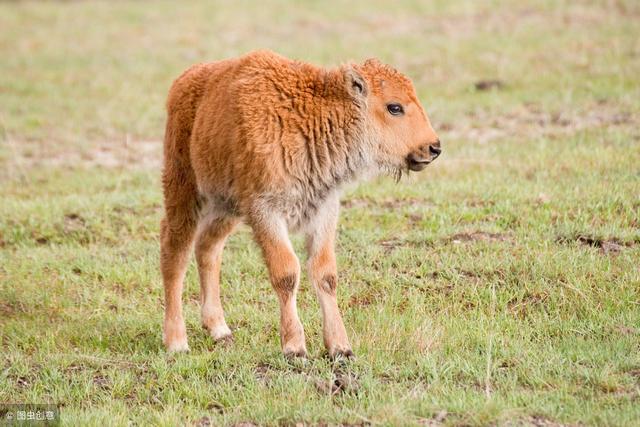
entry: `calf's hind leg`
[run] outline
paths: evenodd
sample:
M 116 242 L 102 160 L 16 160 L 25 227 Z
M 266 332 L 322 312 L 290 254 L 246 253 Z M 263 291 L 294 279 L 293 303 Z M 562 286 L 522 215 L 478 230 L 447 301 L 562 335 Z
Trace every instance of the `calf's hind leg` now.
M 171 222 L 173 218 L 168 217 L 161 222 L 161 266 L 165 295 L 165 314 L 163 330 L 163 340 L 168 352 L 185 351 L 189 350 L 187 341 L 186 328 L 182 312 L 182 296 L 183 284 L 195 231 L 195 221 L 189 218 L 177 224 Z
M 195 247 L 195 252 L 200 280 L 201 319 L 203 327 L 207 329 L 214 340 L 218 341 L 231 336 L 231 331 L 225 322 L 223 310 L 220 299 L 220 270 L 223 250 L 226 239 L 239 221 L 234 218 L 216 218 L 210 221 L 204 220 L 202 225 L 200 225 Z

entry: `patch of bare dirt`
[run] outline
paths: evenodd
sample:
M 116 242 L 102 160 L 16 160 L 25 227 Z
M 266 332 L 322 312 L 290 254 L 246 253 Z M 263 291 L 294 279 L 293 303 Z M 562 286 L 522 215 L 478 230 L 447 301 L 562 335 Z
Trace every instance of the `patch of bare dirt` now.
M 109 390 L 111 387 L 111 383 L 108 377 L 104 376 L 100 374 L 96 374 L 93 378 L 93 383 L 100 389 L 105 390 Z
M 575 241 L 581 245 L 599 249 L 602 254 L 616 254 L 629 247 L 633 246 L 635 242 L 625 242 L 620 239 L 615 237 L 611 238 L 603 238 L 587 235 L 578 235 L 574 237 L 570 237 L 562 236 L 557 238 L 558 242 L 567 244 Z
M 579 236 L 577 240 L 581 244 L 601 249 L 603 253 L 616 253 L 621 251 L 625 247 L 616 239 L 595 239 L 591 237 L 585 236 Z
M 264 384 L 269 384 L 271 380 L 272 375 L 272 369 L 270 365 L 265 363 L 260 363 L 254 370 L 254 375 L 258 381 Z
M 504 272 L 500 270 L 480 270 L 474 271 L 462 269 L 455 269 L 454 271 L 461 276 L 468 279 L 477 280 L 494 280 L 497 278 L 501 278 L 504 274 Z
M 135 206 L 115 205 L 113 208 L 113 212 L 120 214 L 124 214 L 144 216 L 152 215 L 161 211 L 162 211 L 163 207 L 160 203 L 153 203 L 152 204 L 140 206 Z
M 341 423 L 337 424 L 332 422 L 332 423 L 323 422 L 323 421 L 319 422 L 315 422 L 311 423 L 306 421 L 297 421 L 293 422 L 280 423 L 279 425 L 283 427 L 363 427 L 372 425 L 370 422 L 354 423 L 356 424 L 350 423 Z
M 85 221 L 79 214 L 75 213 L 69 213 L 64 216 L 64 225 L 63 227 L 65 232 L 68 233 L 84 229 L 85 225 Z
M 515 427 L 579 427 L 579 424 L 564 424 L 556 421 L 544 416 L 534 415 L 523 418 L 507 422 L 504 426 Z
M 9 318 L 16 315 L 23 313 L 28 313 L 28 306 L 21 302 L 15 302 L 11 303 L 5 302 L 0 302 L 0 318 Z
M 224 408 L 221 404 L 216 402 L 212 402 L 207 405 L 207 409 L 211 411 L 214 411 L 220 414 L 223 414 L 224 412 Z
M 342 393 L 355 394 L 359 389 L 359 383 L 356 376 L 351 372 L 334 371 L 332 379 L 328 380 L 321 380 L 319 379 L 315 380 L 315 386 L 320 393 L 334 396 Z
M 314 370 L 297 360 L 289 363 L 288 367 L 284 370 L 275 367 L 267 363 L 259 363 L 254 370 L 254 374 L 257 380 L 264 385 L 269 386 L 275 376 L 279 374 L 298 375 L 302 377 L 311 384 L 322 394 L 334 396 L 344 393 L 351 394 L 357 393 L 360 387 L 357 375 L 349 369 L 349 361 L 340 358 L 333 361 L 333 367 L 330 378 L 325 375 Z
M 406 207 L 417 206 L 425 207 L 426 206 L 433 206 L 433 202 L 427 200 L 415 198 L 406 198 L 402 199 L 390 198 L 377 199 L 363 198 L 353 198 L 340 201 L 343 208 L 358 208 L 379 207 L 389 209 L 397 209 Z
M 384 250 L 387 254 L 391 252 L 395 249 L 397 248 L 405 245 L 405 243 L 402 239 L 392 238 L 394 239 L 382 240 L 377 243 L 384 249 Z
M 477 91 L 481 91 L 496 90 L 502 89 L 505 87 L 505 83 L 500 80 L 481 80 L 474 83 L 474 86 Z
M 429 427 L 436 427 L 443 426 L 446 418 L 449 414 L 446 410 L 441 410 L 429 418 L 424 418 L 419 420 L 418 423 L 419 425 Z
M 15 381 L 16 385 L 20 388 L 25 388 L 29 387 L 31 383 L 28 377 L 24 376 L 19 376 L 15 378 Z
M 635 368 L 628 371 L 627 370 L 627 374 L 631 376 L 636 382 L 636 383 L 640 384 L 640 368 Z
M 521 297 L 510 300 L 507 304 L 509 311 L 519 318 L 526 318 L 529 313 L 537 307 L 543 306 L 549 295 L 545 292 L 540 293 L 528 293 Z
M 396 248 L 404 247 L 419 248 L 432 246 L 433 241 L 427 240 L 411 240 L 396 238 L 392 238 L 390 239 L 384 239 L 377 242 L 379 246 L 381 246 L 386 254 L 393 252 Z M 416 219 L 408 218 L 408 219 L 411 224 L 415 224 Z M 377 270 L 379 270 L 374 262 L 373 267 Z M 420 221 L 422 218 L 420 216 Z
M 466 199 L 462 201 L 468 206 L 471 207 L 489 207 L 494 206 L 496 202 L 494 200 L 476 199 Z
M 361 293 L 352 295 L 348 303 L 348 307 L 364 307 L 368 306 L 372 304 L 378 299 L 378 295 L 373 292 L 368 293 Z
M 615 332 L 619 333 L 619 334 L 627 336 L 631 335 L 635 335 L 640 333 L 640 329 L 635 328 L 623 325 L 618 325 L 618 326 L 614 328 Z
M 208 427 L 212 426 L 212 422 L 210 418 L 206 416 L 204 416 L 196 421 L 194 424 L 195 427 Z
M 451 243 L 458 244 L 468 242 L 474 242 L 479 241 L 490 242 L 507 241 L 511 239 L 506 234 L 477 231 L 472 232 L 467 232 L 459 233 L 455 234 L 448 239 Z
M 0 315 L 4 318 L 8 318 L 15 313 L 15 311 L 14 307 L 6 303 L 0 302 Z

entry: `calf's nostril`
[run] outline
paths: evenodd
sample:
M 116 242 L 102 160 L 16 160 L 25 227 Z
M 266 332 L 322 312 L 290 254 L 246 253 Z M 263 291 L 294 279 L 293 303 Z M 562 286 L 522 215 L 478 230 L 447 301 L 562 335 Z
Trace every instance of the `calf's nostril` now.
M 440 155 L 442 150 L 441 149 L 439 145 L 439 144 L 437 145 L 430 145 L 429 148 L 430 153 L 437 157 L 438 156 Z

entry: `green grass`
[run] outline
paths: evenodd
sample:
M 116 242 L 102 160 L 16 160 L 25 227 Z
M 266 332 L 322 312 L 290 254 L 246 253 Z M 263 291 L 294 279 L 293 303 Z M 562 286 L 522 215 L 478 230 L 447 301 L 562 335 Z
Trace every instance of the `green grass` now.
M 288 2 L 125 2 L 0 2 L 0 402 L 59 403 L 64 425 L 204 425 L 262 424 L 503 425 L 638 425 L 640 417 L 640 189 L 640 9 L 635 1 L 483 1 L 427 2 L 339 1 L 292 5 Z M 306 363 L 284 361 L 279 349 L 277 301 L 248 228 L 241 228 L 229 241 L 223 260 L 223 303 L 236 340 L 228 346 L 215 345 L 199 327 L 197 273 L 191 265 L 184 298 L 191 353 L 167 356 L 161 345 L 162 294 L 158 263 L 158 226 L 163 211 L 159 179 L 164 97 L 173 78 L 193 62 L 232 56 L 263 46 L 300 59 L 329 65 L 376 56 L 410 74 L 444 144 L 444 154 L 432 167 L 397 184 L 387 177 L 345 191 L 338 238 L 339 300 L 357 359 L 347 365 L 332 365 L 323 354 L 319 308 L 304 277 L 298 305 L 306 331 L 310 358 Z M 505 86 L 491 91 L 474 90 L 475 81 L 498 78 Z M 332 395 L 331 384 L 337 380 L 346 386 Z M 300 255 L 303 242 L 293 240 Z

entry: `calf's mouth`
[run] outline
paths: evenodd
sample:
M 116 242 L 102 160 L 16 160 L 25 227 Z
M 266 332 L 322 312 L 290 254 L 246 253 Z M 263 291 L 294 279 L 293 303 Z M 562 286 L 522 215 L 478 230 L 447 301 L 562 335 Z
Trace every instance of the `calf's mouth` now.
M 432 144 L 422 148 L 416 152 L 411 153 L 407 156 L 406 161 L 408 169 L 415 171 L 420 171 L 424 169 L 429 164 L 435 160 L 442 152 L 439 141 L 435 144 Z

